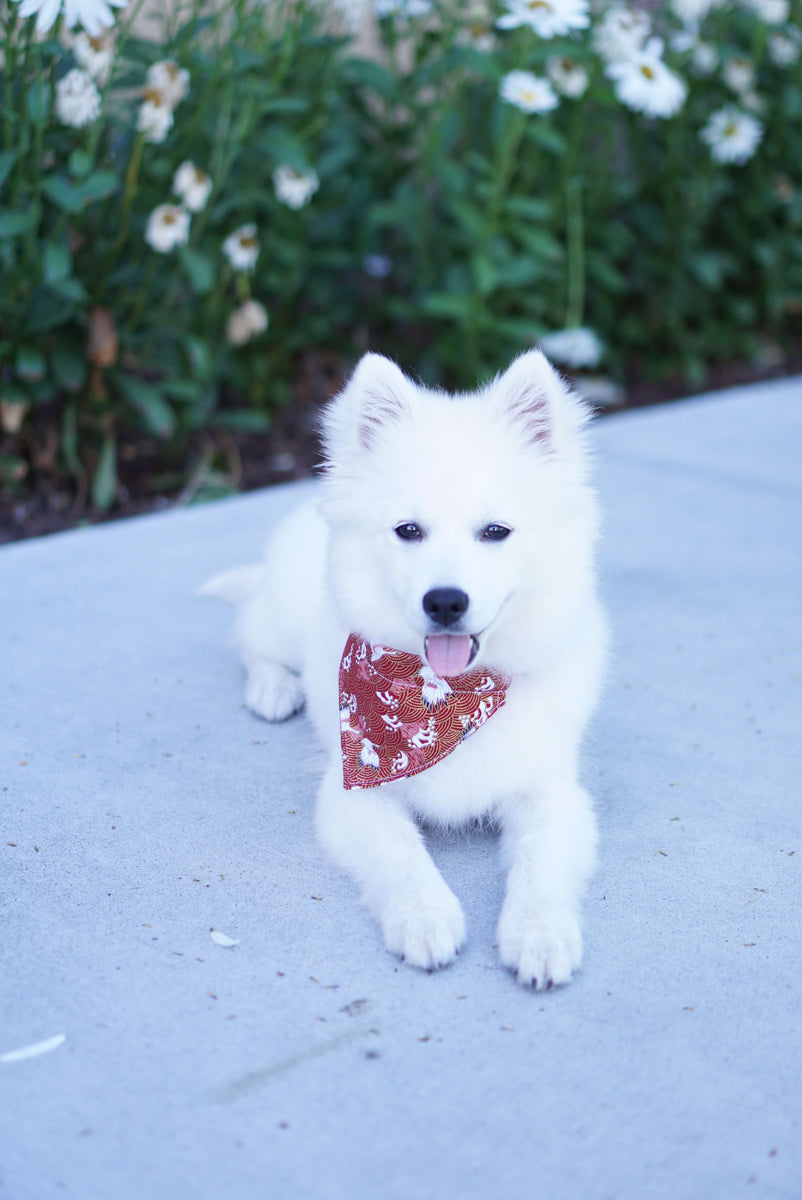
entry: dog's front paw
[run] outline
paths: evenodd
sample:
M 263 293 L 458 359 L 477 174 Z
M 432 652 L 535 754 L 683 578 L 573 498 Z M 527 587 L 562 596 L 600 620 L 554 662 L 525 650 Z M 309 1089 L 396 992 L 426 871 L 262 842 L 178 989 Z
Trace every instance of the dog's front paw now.
M 582 938 L 578 920 L 572 911 L 561 908 L 533 908 L 505 905 L 499 924 L 499 951 L 502 962 L 515 973 L 519 982 L 525 986 L 541 989 L 569 982 L 574 971 L 580 966 L 582 955 Z
M 245 698 L 247 706 L 258 715 L 269 721 L 282 721 L 301 708 L 304 702 L 304 695 L 299 678 L 279 663 L 261 662 L 248 670 Z
M 465 920 L 459 901 L 446 886 L 435 894 L 419 893 L 415 896 L 394 899 L 386 906 L 382 915 L 382 927 L 387 948 L 400 956 L 411 965 L 428 970 L 447 965 L 453 960 L 465 938 Z

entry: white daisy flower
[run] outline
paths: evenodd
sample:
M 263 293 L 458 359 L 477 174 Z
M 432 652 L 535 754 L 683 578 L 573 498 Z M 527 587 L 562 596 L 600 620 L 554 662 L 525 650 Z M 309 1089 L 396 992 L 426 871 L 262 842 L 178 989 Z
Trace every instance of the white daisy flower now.
M 181 198 L 183 204 L 189 211 L 194 213 L 202 211 L 206 204 L 212 189 L 212 182 L 209 176 L 190 161 L 186 161 L 178 167 L 173 179 L 173 189 Z
M 115 48 L 113 39 L 108 33 L 97 37 L 91 37 L 84 32 L 79 32 L 75 38 L 72 49 L 73 54 L 78 65 L 86 71 L 94 81 L 102 87 L 108 81 L 115 58 Z
M 152 248 L 161 253 L 168 253 L 178 246 L 186 245 L 189 236 L 190 216 L 182 207 L 170 204 L 159 205 L 151 214 L 146 225 L 145 239 Z
M 684 103 L 687 93 L 687 86 L 684 80 L 666 66 L 661 57 L 663 46 L 661 39 L 651 38 L 643 49 L 628 59 L 610 63 L 606 70 L 607 75 L 614 80 L 616 96 L 621 102 L 634 111 L 642 112 L 648 116 L 668 118 L 676 114 Z
M 579 64 L 571 58 L 556 56 L 548 59 L 547 72 L 551 82 L 558 93 L 572 99 L 576 99 L 582 96 L 587 89 L 589 82 L 587 71 Z
M 693 47 L 691 61 L 692 68 L 699 75 L 707 76 L 713 73 L 719 63 L 719 56 L 716 47 L 711 43 L 700 41 Z
M 267 329 L 268 325 L 268 315 L 264 307 L 258 301 L 248 300 L 230 314 L 226 326 L 226 335 L 228 340 L 232 345 L 241 346 Z
M 97 87 L 86 71 L 80 68 L 74 68 L 58 81 L 55 88 L 56 94 L 55 108 L 57 117 L 63 124 L 78 128 L 83 127 L 94 122 L 100 114 L 101 102 Z
M 388 17 L 413 18 L 429 15 L 432 9 L 431 0 L 374 0 L 374 12 L 376 17 L 380 19 Z
M 489 53 L 494 49 L 496 41 L 487 4 L 482 2 L 470 4 L 466 11 L 461 14 L 464 25 L 457 31 L 455 39 L 457 45 L 464 46 L 469 46 L 481 53 Z
M 542 113 L 552 110 L 558 106 L 559 102 L 558 98 L 548 81 L 536 76 L 530 72 L 516 70 L 508 73 L 502 78 L 500 89 L 501 98 L 527 114 Z
M 230 263 L 235 269 L 249 272 L 253 270 L 259 254 L 259 246 L 256 234 L 256 225 L 251 223 L 237 229 L 224 240 L 223 251 Z
M 190 78 L 188 71 L 179 67 L 175 61 L 167 59 L 151 65 L 147 72 L 145 90 L 149 92 L 159 92 L 169 107 L 175 108 L 188 94 Z
M 786 67 L 793 65 L 799 59 L 800 49 L 798 43 L 791 38 L 782 34 L 773 33 L 768 40 L 768 54 L 775 66 Z
M 174 122 L 173 110 L 161 92 L 145 89 L 143 102 L 140 107 L 137 119 L 137 130 L 145 135 L 146 141 L 156 144 L 162 143 L 165 139 Z
M 594 331 L 586 327 L 564 329 L 544 336 L 540 343 L 542 350 L 548 357 L 556 362 L 574 369 L 586 367 L 593 368 L 598 364 L 603 354 L 603 345 Z
M 93 37 L 99 36 L 103 29 L 113 26 L 115 19 L 111 9 L 124 7 L 128 0 L 64 0 L 64 16 L 66 26 L 71 29 L 79 24 Z M 27 18 L 37 13 L 37 32 L 41 35 L 47 33 L 55 23 L 62 9 L 61 0 L 22 0 L 19 9 L 20 17 Z
M 788 21 L 790 14 L 790 7 L 789 0 L 746 0 L 746 7 L 751 8 L 764 23 L 771 25 L 779 25 L 784 24 Z
M 588 0 L 503 0 L 508 12 L 497 20 L 497 27 L 503 29 L 513 29 L 528 25 L 540 37 L 545 39 L 568 34 L 573 30 L 587 28 L 590 23 Z
M 646 12 L 616 5 L 607 10 L 595 29 L 593 39 L 595 48 L 606 64 L 629 58 L 642 49 L 651 31 L 651 24 Z
M 700 133 L 701 140 L 709 146 L 712 157 L 718 162 L 742 164 L 753 156 L 763 136 L 763 126 L 755 117 L 733 106 L 727 106 L 713 114 Z
M 272 175 L 276 197 L 282 203 L 294 210 L 298 210 L 306 205 L 319 187 L 319 179 L 315 170 L 299 171 L 287 164 L 282 164 L 275 169 Z
M 754 85 L 754 69 L 750 60 L 740 57 L 734 57 L 727 60 L 723 69 L 723 78 L 728 87 L 738 95 L 748 91 Z

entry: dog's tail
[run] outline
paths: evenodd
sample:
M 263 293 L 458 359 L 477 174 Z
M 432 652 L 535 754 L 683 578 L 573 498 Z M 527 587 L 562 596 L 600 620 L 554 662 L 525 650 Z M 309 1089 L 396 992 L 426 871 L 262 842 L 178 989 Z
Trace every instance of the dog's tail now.
M 231 569 L 209 578 L 198 590 L 198 595 L 211 597 L 235 604 L 239 604 L 246 601 L 254 594 L 264 575 L 264 568 L 260 563 Z

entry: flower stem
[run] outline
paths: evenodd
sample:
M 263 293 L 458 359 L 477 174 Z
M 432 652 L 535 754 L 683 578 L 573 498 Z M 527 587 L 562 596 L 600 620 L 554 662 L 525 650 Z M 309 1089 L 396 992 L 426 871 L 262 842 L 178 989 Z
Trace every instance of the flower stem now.
M 585 293 L 584 220 L 582 197 L 582 181 L 578 176 L 572 175 L 566 180 L 566 223 L 567 261 L 567 301 L 565 323 L 565 328 L 579 328 L 582 324 L 584 315 Z

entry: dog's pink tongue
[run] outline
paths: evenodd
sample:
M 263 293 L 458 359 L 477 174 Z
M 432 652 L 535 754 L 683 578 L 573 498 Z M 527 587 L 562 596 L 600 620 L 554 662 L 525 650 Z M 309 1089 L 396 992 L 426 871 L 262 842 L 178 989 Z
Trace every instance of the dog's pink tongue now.
M 458 675 L 464 671 L 469 663 L 472 651 L 472 639 L 470 635 L 439 634 L 428 636 L 425 643 L 425 653 L 429 665 L 436 675 L 440 677 Z

